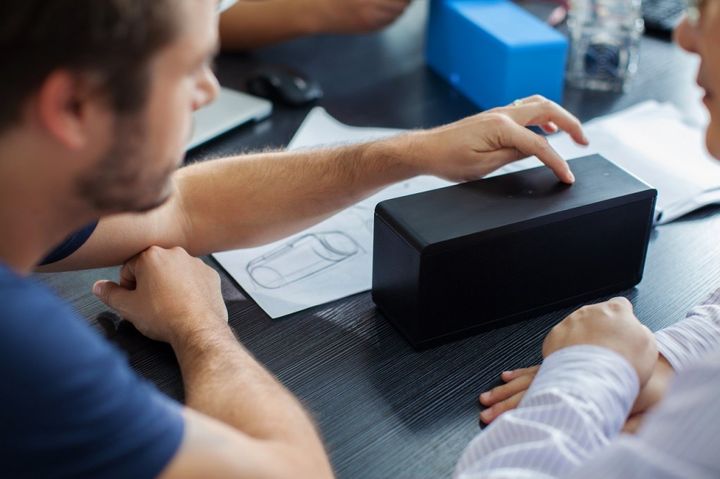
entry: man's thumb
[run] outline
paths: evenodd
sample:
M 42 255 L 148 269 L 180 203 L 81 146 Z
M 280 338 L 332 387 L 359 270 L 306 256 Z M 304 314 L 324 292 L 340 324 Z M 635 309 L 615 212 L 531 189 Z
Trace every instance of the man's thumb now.
M 114 309 L 121 309 L 120 304 L 123 296 L 127 291 L 116 283 L 108 280 L 100 280 L 93 285 L 92 292 L 105 304 Z

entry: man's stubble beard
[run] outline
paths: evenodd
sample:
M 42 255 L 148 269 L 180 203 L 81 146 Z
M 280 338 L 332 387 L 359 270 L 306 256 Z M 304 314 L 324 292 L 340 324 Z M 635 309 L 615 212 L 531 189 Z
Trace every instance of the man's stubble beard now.
M 92 169 L 78 179 L 76 185 L 77 192 L 82 201 L 98 212 L 99 215 L 126 212 L 144 212 L 157 208 L 166 202 L 172 194 L 171 177 L 177 166 L 174 162 L 167 168 L 159 173 L 153 173 L 151 166 L 154 160 L 148 157 L 145 149 L 147 142 L 145 123 L 139 115 L 117 119 L 115 139 L 112 145 L 101 161 Z

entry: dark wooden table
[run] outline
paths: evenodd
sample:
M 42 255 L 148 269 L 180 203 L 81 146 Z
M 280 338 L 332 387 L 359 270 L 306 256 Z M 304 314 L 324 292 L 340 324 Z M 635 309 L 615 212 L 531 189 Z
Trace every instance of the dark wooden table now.
M 505 369 L 530 365 L 539 361 L 541 341 L 549 328 L 570 312 L 569 308 L 423 352 L 415 352 L 376 310 L 367 292 L 278 320 L 272 320 L 223 273 L 223 286 L 231 323 L 241 341 L 314 413 L 339 478 L 425 478 L 448 477 L 467 442 L 479 431 L 477 394 L 498 383 L 498 374 Z M 328 36 L 300 40 L 251 54 L 223 55 L 219 62 L 219 77 L 225 85 L 242 89 L 249 71 L 260 64 L 274 63 L 295 66 L 321 82 L 327 95 L 321 103 L 333 116 L 349 124 L 403 128 L 430 127 L 477 112 L 473 105 L 425 67 L 422 53 L 427 2 L 418 0 L 398 23 L 381 33 L 355 37 Z M 655 331 L 682 318 L 687 310 L 720 284 L 720 252 L 716 246 L 720 225 L 717 209 L 706 209 L 674 223 L 656 228 L 652 236 L 644 279 L 636 288 L 621 293 L 631 300 L 640 319 Z M 668 100 L 701 122 L 702 112 L 693 82 L 697 62 L 666 41 L 643 38 L 639 76 L 625 95 L 593 94 L 567 90 L 564 104 L 584 121 L 647 99 Z M 114 269 L 38 275 L 75 306 L 83 316 L 126 352 L 131 366 L 172 397 L 182 400 L 182 381 L 175 358 L 168 346 L 147 340 L 125 324 L 118 325 L 89 291 L 94 279 L 117 277 Z M 240 129 L 191 154 L 191 160 L 287 144 L 309 109 L 277 108 L 270 120 Z

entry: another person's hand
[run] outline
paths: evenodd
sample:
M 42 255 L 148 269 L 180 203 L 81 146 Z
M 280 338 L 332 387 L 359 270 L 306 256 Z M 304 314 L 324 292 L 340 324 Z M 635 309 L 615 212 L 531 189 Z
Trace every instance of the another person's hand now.
M 486 423 L 490 423 L 502 413 L 517 407 L 539 369 L 540 365 L 503 372 L 500 377 L 507 383 L 480 394 L 480 402 L 487 408 L 480 414 L 480 419 Z M 631 412 L 631 416 L 626 425 L 625 431 L 632 431 L 639 423 L 644 413 L 658 402 L 662 397 L 674 372 L 664 357 L 655 355 L 657 359 L 654 363 L 651 376 L 642 388 Z M 631 321 L 627 315 L 633 318 L 631 306 L 625 300 L 619 299 L 612 300 L 615 305 L 604 303 L 583 308 L 559 324 L 556 329 L 572 318 L 579 320 L 576 315 L 584 311 L 586 321 L 592 316 L 598 320 L 614 308 L 616 312 L 609 314 L 613 316 L 620 315 Z M 647 335 L 643 326 L 640 331 L 640 335 Z M 598 311 L 598 307 L 607 311 Z M 596 344 L 588 342 L 583 344 Z
M 653 333 L 634 316 L 632 305 L 626 298 L 617 297 L 608 301 L 580 308 L 551 329 L 543 343 L 542 353 L 544 358 L 561 349 L 578 345 L 593 345 L 612 350 L 627 360 L 637 373 L 641 388 L 647 383 L 651 376 L 658 357 L 657 347 Z
M 587 145 L 588 141 L 577 118 L 555 103 L 540 96 L 534 96 L 514 102 L 511 106 L 496 108 L 442 127 L 410 134 L 405 136 L 408 142 L 405 148 L 413 157 L 414 166 L 419 167 L 418 174 L 431 174 L 454 181 L 466 181 L 478 179 L 509 163 L 530 156 L 536 156 L 555 173 L 560 180 L 566 183 L 575 182 L 567 162 L 556 153 L 544 137 L 529 130 L 526 126 L 540 126 L 545 132 L 566 131 L 578 144 Z
M 480 420 L 486 424 L 490 423 L 504 412 L 514 409 L 518 406 L 538 372 L 540 365 L 534 365 L 534 366 L 501 372 L 501 378 L 505 383 L 479 395 L 479 401 L 485 408 L 480 414 Z
M 360 33 L 372 31 L 382 28 L 390 24 L 398 18 L 409 4 L 411 0 L 304 0 L 308 14 L 312 16 L 311 22 L 316 26 L 312 29 L 317 33 Z
M 484 423 L 489 424 L 500 415 L 505 412 L 516 408 L 519 404 L 536 375 L 540 367 L 539 365 L 507 371 L 501 373 L 501 378 L 505 383 L 481 394 L 478 401 L 486 408 L 480 413 L 480 418 Z M 652 375 L 650 379 L 641 390 L 635 402 L 623 429 L 624 432 L 635 432 L 644 418 L 646 413 L 656 405 L 663 397 L 675 372 L 663 355 L 659 355 Z
M 199 259 L 192 257 L 182 248 L 166 249 L 154 246 L 127 262 L 121 269 L 119 284 L 109 281 L 97 281 L 92 291 L 106 304 L 117 311 L 123 318 L 129 321 L 143 334 L 152 339 L 171 343 L 200 331 L 227 325 L 227 311 L 221 294 L 219 274 Z

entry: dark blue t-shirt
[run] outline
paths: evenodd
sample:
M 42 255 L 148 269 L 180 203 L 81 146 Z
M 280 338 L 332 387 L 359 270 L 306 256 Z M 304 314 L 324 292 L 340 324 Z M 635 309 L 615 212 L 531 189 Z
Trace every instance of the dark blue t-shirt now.
M 148 478 L 157 476 L 174 456 L 180 445 L 184 429 L 181 406 L 163 395 L 129 368 L 123 355 L 105 340 L 64 302 L 43 286 L 30 279 L 20 277 L 0 262 L 0 416 L 0 477 L 65 478 Z M 74 249 L 70 248 L 64 255 L 71 254 Z M 75 249 L 82 243 L 76 241 Z
M 51 252 L 47 256 L 41 263 L 43 265 L 59 261 L 69 256 L 80 248 L 92 234 L 97 226 L 97 222 L 93 222 L 84 228 L 76 232 L 65 239 L 63 243 L 58 246 Z

